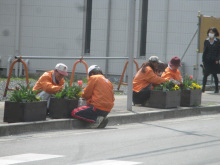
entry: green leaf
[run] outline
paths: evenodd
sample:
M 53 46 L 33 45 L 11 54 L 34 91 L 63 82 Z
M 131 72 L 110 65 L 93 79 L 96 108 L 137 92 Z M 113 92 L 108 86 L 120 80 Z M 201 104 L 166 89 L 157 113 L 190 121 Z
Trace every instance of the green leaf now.
M 29 84 L 26 86 L 25 86 L 21 84 L 17 84 L 21 87 L 19 87 L 20 89 L 18 90 L 14 90 L 12 93 L 11 97 L 9 99 L 10 101 L 17 102 L 22 102 L 22 100 L 26 100 L 26 102 L 31 102 L 38 101 L 42 100 L 40 98 L 36 98 L 37 92 L 39 91 L 33 91 L 33 87 L 30 87 Z
M 65 85 L 64 89 L 60 92 L 58 92 L 54 95 L 53 96 L 53 97 L 58 98 L 62 98 L 75 99 L 79 99 L 81 96 L 82 87 L 74 85 L 70 87 L 66 85 Z

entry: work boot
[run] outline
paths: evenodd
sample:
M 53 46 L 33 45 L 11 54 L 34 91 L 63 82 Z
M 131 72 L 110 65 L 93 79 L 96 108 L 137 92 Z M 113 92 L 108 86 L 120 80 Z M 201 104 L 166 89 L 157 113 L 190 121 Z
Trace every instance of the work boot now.
M 105 128 L 108 123 L 108 118 L 106 116 L 104 119 L 98 127 L 99 128 Z
M 89 127 L 89 128 L 93 129 L 98 128 L 98 127 L 102 122 L 104 119 L 104 117 L 102 116 L 98 116 L 96 122 L 91 124 Z

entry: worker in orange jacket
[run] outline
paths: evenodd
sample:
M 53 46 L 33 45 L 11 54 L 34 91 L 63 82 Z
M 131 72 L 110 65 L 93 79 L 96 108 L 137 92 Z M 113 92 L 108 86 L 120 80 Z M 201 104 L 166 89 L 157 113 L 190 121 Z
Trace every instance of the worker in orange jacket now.
M 177 81 L 173 81 L 177 84 L 180 84 L 178 83 L 182 82 L 182 77 L 180 71 L 177 69 L 182 66 L 180 63 L 180 59 L 176 56 L 174 56 L 170 61 L 168 64 L 168 66 L 163 73 L 161 77 L 163 78 L 167 78 L 169 80 L 175 80 Z
M 134 105 L 136 104 L 140 104 L 145 105 L 146 101 L 150 98 L 150 92 L 152 88 L 152 85 L 158 85 L 162 83 L 167 81 L 167 79 L 159 77 L 156 73 L 156 70 L 159 62 L 160 62 L 158 57 L 156 56 L 151 56 L 148 61 L 148 62 L 143 63 L 141 67 L 137 73 L 133 80 L 133 101 Z
M 41 92 L 36 96 L 41 98 L 44 100 L 48 100 L 48 101 L 47 107 L 49 108 L 49 102 L 51 95 L 56 93 L 62 91 L 64 83 L 65 83 L 64 76 L 68 76 L 67 70 L 68 68 L 65 64 L 61 63 L 58 63 L 55 67 L 55 69 L 51 71 L 45 72 L 39 79 L 35 85 L 33 89 L 34 91 L 41 90 Z
M 79 107 L 73 110 L 71 114 L 75 118 L 83 120 L 92 123 L 89 127 L 90 128 L 103 128 L 107 125 L 108 121 L 107 116 L 113 107 L 114 105 L 114 99 L 115 101 L 113 90 L 113 86 L 109 80 L 105 78 L 103 74 L 101 69 L 97 65 L 93 65 L 88 68 L 88 72 L 89 76 L 87 87 L 84 90 L 81 97 L 87 100 L 87 106 L 85 106 Z

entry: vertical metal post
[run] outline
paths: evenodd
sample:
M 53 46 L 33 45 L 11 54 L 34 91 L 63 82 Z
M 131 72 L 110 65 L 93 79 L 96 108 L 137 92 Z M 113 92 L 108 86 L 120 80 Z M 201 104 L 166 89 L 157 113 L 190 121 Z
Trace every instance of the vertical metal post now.
M 85 41 L 86 27 L 86 20 L 87 18 L 86 17 L 87 13 L 86 15 L 87 11 L 86 8 L 87 10 L 87 0 L 84 0 L 84 4 L 83 15 L 83 22 L 82 37 L 82 49 L 81 56 L 84 56 L 85 52 Z
M 16 13 L 16 32 L 15 36 L 16 34 L 15 47 L 15 56 L 19 56 L 20 52 L 20 16 L 21 4 L 20 0 L 17 0 Z M 19 65 L 17 64 L 16 63 L 15 70 L 15 75 L 18 76 L 18 69 Z
M 111 18 L 111 0 L 109 0 L 108 3 L 108 16 L 107 25 L 107 29 L 106 44 L 106 57 L 109 57 L 109 52 L 110 38 L 110 32 Z M 107 78 L 108 74 L 109 60 L 107 59 L 106 58 L 105 71 L 105 75 Z
M 198 37 L 197 50 L 196 65 L 196 81 L 198 82 L 199 67 L 199 56 L 200 42 L 200 33 L 201 19 L 200 11 L 198 11 Z
M 167 0 L 165 4 L 165 8 L 164 21 L 165 19 L 164 23 L 165 25 L 164 32 L 165 30 L 164 37 L 163 42 L 164 40 L 164 42 L 162 46 L 163 46 L 162 48 L 164 55 L 164 61 L 167 62 L 167 49 L 168 43 L 167 45 L 168 41 L 168 25 L 169 13 L 170 9 L 169 11 L 170 2 L 171 1 Z
M 132 97 L 133 91 L 132 93 L 133 83 L 133 63 L 134 45 L 134 40 L 135 22 L 135 5 L 136 1 L 134 0 L 129 0 L 129 6 L 128 23 L 128 27 L 127 36 L 128 34 L 127 43 L 127 53 L 129 58 L 128 69 L 128 85 L 127 102 L 127 110 L 132 110 Z

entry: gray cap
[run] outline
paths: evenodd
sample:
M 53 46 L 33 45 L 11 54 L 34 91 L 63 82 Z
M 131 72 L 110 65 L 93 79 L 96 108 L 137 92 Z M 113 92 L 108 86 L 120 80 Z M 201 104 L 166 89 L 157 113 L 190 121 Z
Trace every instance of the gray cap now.
M 149 58 L 149 62 L 154 62 L 161 63 L 161 62 L 157 56 L 152 56 L 150 57 Z

